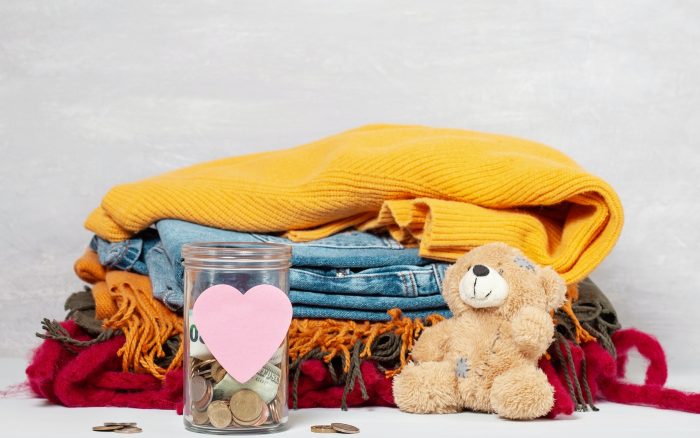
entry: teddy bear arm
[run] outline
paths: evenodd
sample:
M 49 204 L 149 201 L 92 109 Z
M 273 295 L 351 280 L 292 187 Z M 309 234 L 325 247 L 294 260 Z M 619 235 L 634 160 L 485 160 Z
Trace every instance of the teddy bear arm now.
M 444 357 L 450 335 L 451 320 L 446 320 L 432 326 L 425 328 L 412 348 L 411 355 L 412 359 L 417 362 L 436 361 L 441 361 Z
M 551 317 L 546 311 L 532 307 L 524 307 L 516 316 L 512 322 L 512 328 L 513 338 L 523 354 L 527 357 L 536 360 L 544 354 L 552 341 L 554 330 L 553 322 Z

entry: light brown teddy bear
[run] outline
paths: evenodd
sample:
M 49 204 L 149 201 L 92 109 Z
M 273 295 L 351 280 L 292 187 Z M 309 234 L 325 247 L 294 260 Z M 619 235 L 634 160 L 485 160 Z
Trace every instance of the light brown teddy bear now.
M 563 305 L 566 289 L 564 281 L 554 270 L 533 265 L 519 250 L 502 243 L 492 243 L 474 249 L 463 256 L 447 271 L 442 293 L 454 317 L 424 330 L 412 351 L 412 360 L 394 380 L 393 387 L 395 402 L 401 410 L 414 413 L 448 413 L 469 410 L 497 413 L 506 419 L 533 419 L 546 415 L 553 407 L 553 390 L 545 375 L 537 366 L 538 359 L 545 353 L 553 338 L 553 322 L 549 312 Z

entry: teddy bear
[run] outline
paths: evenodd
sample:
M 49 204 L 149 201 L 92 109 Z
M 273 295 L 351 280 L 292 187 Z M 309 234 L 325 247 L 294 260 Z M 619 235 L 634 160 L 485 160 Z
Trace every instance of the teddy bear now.
M 553 389 L 537 363 L 552 342 L 554 329 L 551 312 L 564 304 L 566 289 L 565 281 L 550 267 L 541 267 L 532 262 L 520 251 L 503 243 L 490 243 L 473 249 L 461 257 L 447 270 L 443 284 L 442 293 L 453 317 L 425 329 L 411 351 L 411 361 L 393 380 L 393 392 L 396 404 L 402 411 L 414 413 L 451 413 L 465 410 L 494 412 L 504 418 L 522 420 L 542 417 L 550 411 L 554 402 Z

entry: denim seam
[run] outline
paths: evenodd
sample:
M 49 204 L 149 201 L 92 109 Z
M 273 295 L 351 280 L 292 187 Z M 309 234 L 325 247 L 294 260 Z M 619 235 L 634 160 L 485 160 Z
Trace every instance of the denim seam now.
M 404 247 L 397 241 L 392 238 L 391 239 L 387 237 L 382 236 L 381 239 L 388 247 L 392 248 L 396 248 L 403 249 Z
M 181 300 L 178 294 L 173 301 L 170 300 L 170 296 L 174 293 L 176 293 L 176 291 L 168 287 L 168 291 L 164 294 L 162 300 L 170 310 L 175 311 L 179 310 L 184 306 L 180 302 Z
M 438 281 L 437 282 L 438 290 L 441 294 L 442 292 L 442 287 L 443 279 L 436 264 L 432 264 L 431 266 L 432 266 L 435 276 L 436 277 Z
M 435 272 L 435 268 L 429 269 L 418 271 L 408 270 L 391 272 L 381 273 L 368 274 L 356 273 L 346 274 L 345 278 L 361 278 L 365 277 L 369 278 L 376 277 L 390 277 L 394 275 L 416 274 L 421 275 L 428 275 L 432 276 Z M 332 276 L 327 276 L 302 269 L 294 268 L 293 269 L 298 272 L 302 272 L 306 275 L 318 277 L 325 279 L 336 278 Z
M 303 246 L 313 248 L 324 248 L 335 249 L 350 250 L 354 249 L 375 250 L 390 250 L 394 251 L 399 250 L 405 250 L 406 248 L 400 245 L 396 246 L 384 238 L 381 239 L 386 244 L 382 246 L 372 245 L 373 246 L 364 245 L 360 246 L 354 245 L 344 245 L 316 244 L 301 244 L 292 242 L 288 244 L 293 248 L 296 246 Z M 275 239 L 270 240 L 262 237 L 258 234 L 252 233 L 248 234 L 262 242 L 271 242 Z
M 134 266 L 138 261 L 139 256 L 141 251 L 134 247 L 127 245 L 126 252 L 122 258 L 121 257 L 118 263 L 117 262 L 118 267 L 124 270 L 132 270 Z M 123 264 L 121 262 L 127 262 Z
M 126 245 L 122 242 L 115 246 L 118 250 L 118 252 L 114 261 L 110 264 L 108 266 L 112 267 L 117 266 L 124 256 L 124 254 L 128 249 L 128 245 Z
M 418 295 L 418 290 L 416 285 L 416 281 L 414 277 L 411 272 L 408 272 L 407 275 L 411 283 L 412 289 L 412 295 L 413 297 L 417 297 Z
M 403 285 L 403 295 L 406 296 L 410 296 L 409 294 L 409 290 L 405 279 L 404 276 L 404 272 L 399 272 L 398 275 Z

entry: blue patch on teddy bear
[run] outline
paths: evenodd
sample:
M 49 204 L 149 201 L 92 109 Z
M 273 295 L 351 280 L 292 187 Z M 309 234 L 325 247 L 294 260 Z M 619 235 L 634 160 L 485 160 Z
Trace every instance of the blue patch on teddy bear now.
M 469 367 L 468 362 L 466 358 L 461 357 L 457 359 L 456 363 L 455 372 L 458 378 L 464 378 L 466 377 L 469 370 Z
M 528 259 L 518 256 L 520 257 L 516 257 L 515 261 L 518 265 L 520 267 L 525 268 L 534 272 L 535 268 L 532 262 L 531 263 Z

